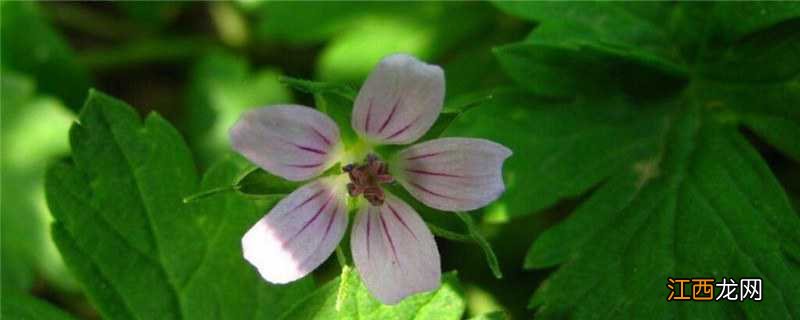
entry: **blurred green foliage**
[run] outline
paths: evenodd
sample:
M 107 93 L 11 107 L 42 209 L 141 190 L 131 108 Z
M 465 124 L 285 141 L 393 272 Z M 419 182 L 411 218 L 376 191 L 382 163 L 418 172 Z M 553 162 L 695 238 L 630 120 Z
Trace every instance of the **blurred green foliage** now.
M 6 291 L 3 295 L 2 304 L 3 314 L 4 318 L 19 319 L 41 319 L 64 320 L 75 319 L 63 311 L 41 300 L 14 292 Z
M 2 53 L 2 64 L 4 69 L 12 70 L 29 75 L 35 82 L 42 93 L 55 96 L 63 101 L 71 109 L 77 111 L 81 106 L 90 82 L 87 70 L 79 64 L 72 50 L 68 45 L 43 18 L 35 3 L 27 2 L 3 2 L 0 30 L 0 36 L 3 40 Z
M 228 53 L 217 52 L 201 57 L 192 67 L 185 98 L 186 110 L 184 121 L 187 140 L 198 155 L 198 160 L 207 165 L 230 149 L 228 141 L 228 130 L 245 110 L 272 104 L 288 104 L 293 100 L 288 89 L 279 82 L 279 73 L 273 69 L 253 71 L 245 59 Z
M 788 199 L 800 199 L 800 112 L 800 7 L 797 3 L 441 2 L 298 2 L 241 0 L 215 3 L 152 2 L 82 3 L 0 2 L 2 137 L 1 164 L 2 318 L 71 318 L 59 309 L 81 318 L 351 318 L 469 319 L 580 318 L 800 318 L 800 219 Z M 504 169 L 507 193 L 489 208 L 470 213 L 478 223 L 468 228 L 457 218 L 422 206 L 398 189 L 431 225 L 466 239 L 481 235 L 492 245 L 503 279 L 495 278 L 475 242 L 439 239 L 443 270 L 456 270 L 438 292 L 416 296 L 395 307 L 381 306 L 367 294 L 353 270 L 338 279 L 339 267 L 329 260 L 314 276 L 288 286 L 266 285 L 240 256 L 239 238 L 289 187 L 230 153 L 227 130 L 245 109 L 290 102 L 312 106 L 330 114 L 342 128 L 348 128 L 353 95 L 370 70 L 384 55 L 404 51 L 444 67 L 447 87 L 445 112 L 426 139 L 442 136 L 472 136 L 496 140 L 515 151 Z M 666 304 L 666 277 L 717 277 L 764 277 L 763 302 Z M 45 202 L 45 169 L 48 165 L 48 203 L 56 218 L 53 235 L 70 271 L 66 270 L 50 236 L 51 215 Z M 95 91 L 86 99 L 90 85 L 133 106 Z M 352 130 L 344 129 L 345 140 L 355 138 Z M 180 200 L 198 194 L 188 205 Z
M 29 289 L 33 286 L 36 272 L 42 273 L 60 287 L 73 290 L 77 289 L 77 284 L 73 282 L 64 269 L 57 252 L 49 240 L 49 230 L 48 225 L 51 219 L 46 207 L 43 187 L 45 166 L 52 157 L 65 153 L 68 149 L 66 134 L 73 118 L 60 102 L 53 98 L 36 95 L 33 81 L 19 74 L 8 71 L 3 73 L 2 82 L 2 138 L 2 176 L 3 182 L 1 207 L 2 217 L 2 277 L 4 288 Z
M 0 209 L 0 226 L 2 255 L 0 266 L 3 292 L 28 291 L 34 287 L 40 277 L 46 279 L 49 285 L 59 290 L 69 292 L 78 290 L 78 285 L 65 268 L 58 253 L 49 238 L 49 224 L 52 219 L 46 207 L 43 188 L 45 167 L 53 158 L 65 154 L 68 150 L 66 133 L 74 117 L 65 104 L 75 110 L 81 104 L 88 85 L 88 73 L 76 63 L 72 52 L 67 45 L 41 17 L 34 4 L 2 2 L 1 7 L 0 30 L 3 41 L 2 48 L 0 86 L 1 120 L 0 133 L 2 137 L 0 163 L 2 182 Z M 16 34 L 16 30 L 25 30 L 25 34 Z

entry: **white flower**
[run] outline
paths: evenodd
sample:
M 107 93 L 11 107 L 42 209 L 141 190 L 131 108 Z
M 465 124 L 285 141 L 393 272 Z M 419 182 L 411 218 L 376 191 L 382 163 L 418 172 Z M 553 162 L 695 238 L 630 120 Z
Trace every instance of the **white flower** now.
M 330 256 L 345 233 L 348 222 L 348 197 L 362 197 L 368 201 L 357 201 L 357 211 L 351 235 L 351 247 L 355 265 L 366 287 L 383 303 L 393 304 L 412 294 L 439 288 L 441 275 L 440 259 L 434 238 L 424 222 L 411 206 L 382 188 L 385 183 L 399 182 L 415 197 L 427 206 L 446 211 L 465 211 L 480 208 L 497 199 L 504 190 L 502 163 L 512 154 L 508 148 L 487 140 L 467 138 L 440 138 L 410 146 L 386 161 L 375 154 L 371 147 L 382 144 L 404 145 L 416 141 L 430 129 L 441 111 L 444 98 L 444 73 L 438 66 L 426 64 L 408 55 L 396 54 L 384 58 L 369 76 L 356 98 L 351 124 L 361 140 L 355 154 L 345 152 L 337 124 L 326 115 L 309 107 L 294 105 L 271 106 L 247 112 L 233 127 L 230 134 L 234 148 L 248 159 L 271 173 L 293 181 L 312 179 L 343 160 L 343 173 L 316 179 L 306 184 L 283 199 L 244 235 L 242 242 L 245 259 L 255 266 L 264 279 L 273 283 L 287 283 L 307 275 Z

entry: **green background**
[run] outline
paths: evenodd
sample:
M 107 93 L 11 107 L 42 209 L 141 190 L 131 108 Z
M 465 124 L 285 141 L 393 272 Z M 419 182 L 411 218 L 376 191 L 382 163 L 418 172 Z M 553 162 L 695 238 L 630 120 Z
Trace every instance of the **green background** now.
M 161 2 L 73 3 L 0 2 L 2 174 L 1 230 L 2 312 L 3 319 L 472 319 L 655 318 L 800 319 L 800 161 L 800 5 L 796 2 L 645 3 L 601 2 L 415 2 L 237 2 L 201 3 Z M 445 284 L 437 291 L 413 296 L 394 306 L 383 306 L 368 294 L 355 271 L 330 259 L 311 275 L 289 285 L 267 285 L 241 257 L 239 241 L 243 233 L 294 186 L 253 167 L 230 150 L 226 130 L 249 108 L 289 102 L 313 106 L 329 114 L 346 129 L 354 93 L 381 57 L 403 51 L 445 68 L 446 109 L 425 139 L 443 136 L 481 137 L 501 143 L 514 151 L 503 167 L 507 192 L 487 208 L 457 215 L 426 208 L 401 191 L 438 235 Z M 762 301 L 666 302 L 668 278 L 762 278 Z M 202 194 L 221 187 L 226 192 Z

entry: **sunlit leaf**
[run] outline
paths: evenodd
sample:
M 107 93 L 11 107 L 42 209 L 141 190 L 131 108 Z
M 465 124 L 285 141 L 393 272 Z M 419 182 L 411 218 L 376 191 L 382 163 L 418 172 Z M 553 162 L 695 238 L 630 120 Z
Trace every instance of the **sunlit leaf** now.
M 396 8 L 389 3 L 374 3 L 375 10 L 359 10 L 362 14 L 349 20 L 351 25 L 337 34 L 321 53 L 316 75 L 321 79 L 332 81 L 361 81 L 384 56 L 395 53 L 406 53 L 414 55 L 424 60 L 432 60 L 438 58 L 461 42 L 468 42 L 471 35 L 478 33 L 487 25 L 489 17 L 486 4 L 480 3 L 464 3 L 450 2 L 441 3 L 427 2 L 412 6 L 402 5 Z
M 461 319 L 465 306 L 463 295 L 455 273 L 451 272 L 443 275 L 442 280 L 442 285 L 437 291 L 417 294 L 405 299 L 398 304 L 393 306 L 383 305 L 372 296 L 363 285 L 356 273 L 348 276 L 343 284 L 339 278 L 334 279 L 304 300 L 300 302 L 280 318 L 285 320 L 296 319 L 393 319 L 401 320 L 410 319 L 419 320 L 423 319 L 450 320 Z M 346 286 L 346 295 L 341 302 L 338 311 L 336 307 L 337 298 L 342 290 L 340 290 L 341 286 Z
M 311 278 L 285 286 L 276 286 L 265 283 L 241 256 L 240 239 L 246 230 L 262 216 L 270 204 L 245 199 L 234 193 L 226 193 L 188 204 L 183 203 L 182 198 L 199 190 L 231 184 L 245 167 L 239 162 L 227 160 L 211 168 L 200 183 L 188 149 L 177 131 L 155 113 L 141 121 L 134 111 L 122 102 L 92 91 L 77 122 L 70 130 L 71 161 L 55 164 L 47 173 L 47 189 L 48 203 L 56 219 L 53 235 L 66 263 L 81 281 L 93 303 L 104 317 L 118 319 L 152 318 L 167 319 L 244 318 L 273 318 L 313 287 Z

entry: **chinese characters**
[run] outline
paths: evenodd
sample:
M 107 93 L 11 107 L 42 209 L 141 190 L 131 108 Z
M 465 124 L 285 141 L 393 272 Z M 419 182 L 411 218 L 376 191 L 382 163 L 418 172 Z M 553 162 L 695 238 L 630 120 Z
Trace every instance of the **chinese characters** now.
M 669 291 L 667 301 L 718 301 L 722 300 L 735 301 L 743 301 L 747 300 L 762 301 L 762 279 L 758 278 L 742 278 L 738 283 L 732 278 L 722 278 L 721 282 L 716 283 L 715 279 L 711 278 L 675 278 L 669 277 L 666 285 Z

